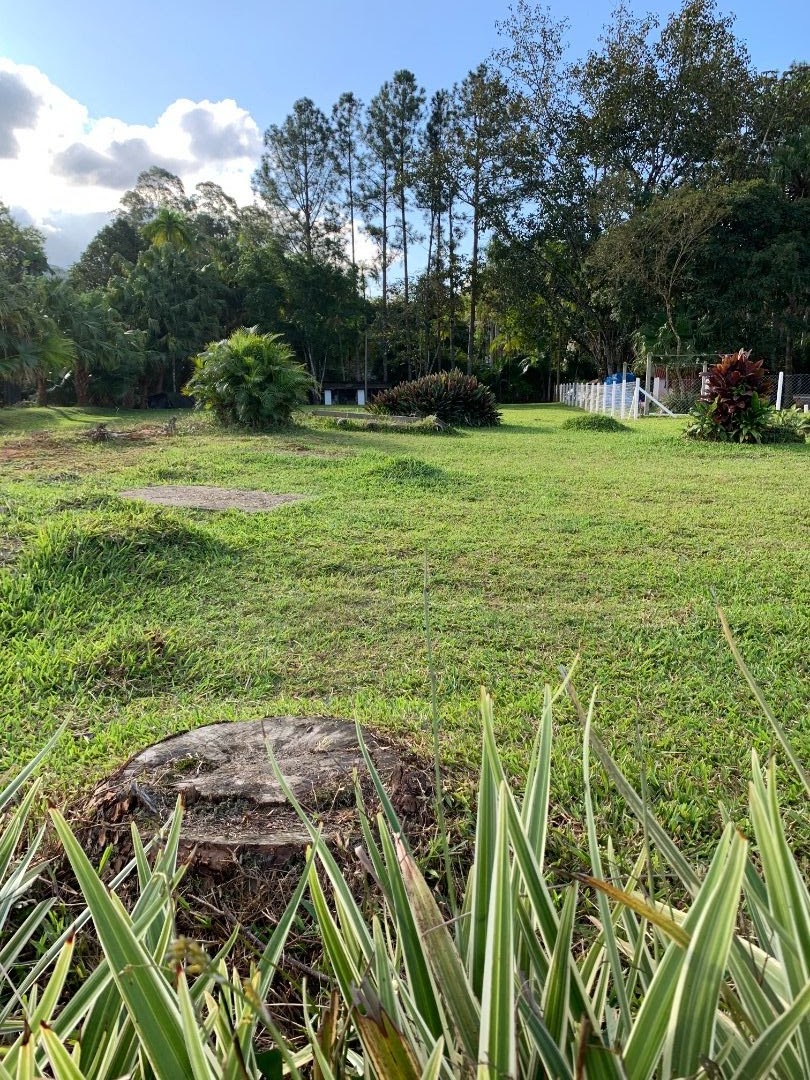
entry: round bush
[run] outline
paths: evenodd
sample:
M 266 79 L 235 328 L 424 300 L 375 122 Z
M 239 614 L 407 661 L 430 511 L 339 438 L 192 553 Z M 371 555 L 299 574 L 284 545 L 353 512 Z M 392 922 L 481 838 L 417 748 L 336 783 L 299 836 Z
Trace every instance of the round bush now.
M 432 416 L 451 426 L 485 427 L 498 425 L 501 419 L 494 394 L 474 376 L 468 375 L 456 368 L 450 371 L 434 373 L 409 382 L 403 382 L 392 388 L 376 395 L 369 407 L 371 411 L 382 414 Z
M 306 402 L 312 381 L 303 366 L 295 360 L 292 351 L 278 334 L 260 334 L 255 327 L 238 329 L 229 338 L 209 344 L 205 351 L 194 358 L 195 371 L 184 392 L 194 396 L 199 406 L 212 410 L 220 422 L 255 429 L 270 428 L 288 422 L 293 411 Z
M 563 423 L 562 428 L 566 430 L 606 432 L 626 432 L 632 430 L 612 417 L 600 414 L 586 414 L 569 418 Z

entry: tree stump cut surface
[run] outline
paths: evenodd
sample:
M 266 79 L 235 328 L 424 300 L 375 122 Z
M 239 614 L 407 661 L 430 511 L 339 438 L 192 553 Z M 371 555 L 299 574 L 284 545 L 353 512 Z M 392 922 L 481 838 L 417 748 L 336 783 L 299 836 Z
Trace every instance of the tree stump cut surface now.
M 169 737 L 134 756 L 95 792 L 86 809 L 103 843 L 128 830 L 131 819 L 144 831 L 162 825 L 180 795 L 185 804 L 181 843 L 186 857 L 199 864 L 220 869 L 248 857 L 261 863 L 282 864 L 310 843 L 309 834 L 283 793 L 270 763 L 268 747 L 272 752 L 284 777 L 311 820 L 320 826 L 327 841 L 351 836 L 357 829 L 354 784 L 355 770 L 367 789 L 368 775 L 352 723 L 329 718 L 317 719 L 286 716 L 262 720 L 214 724 Z M 428 780 L 422 770 L 405 765 L 396 749 L 365 733 L 367 747 L 398 809 L 408 816 L 422 803 Z

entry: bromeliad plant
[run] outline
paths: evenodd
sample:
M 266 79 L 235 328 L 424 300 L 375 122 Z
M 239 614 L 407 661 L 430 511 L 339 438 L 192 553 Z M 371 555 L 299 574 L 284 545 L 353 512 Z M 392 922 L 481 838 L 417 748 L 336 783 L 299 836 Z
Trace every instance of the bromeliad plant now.
M 497 426 L 500 422 L 500 414 L 497 409 L 495 395 L 475 377 L 455 368 L 450 371 L 443 371 L 427 375 L 415 380 L 401 383 L 376 395 L 369 406 L 370 411 L 382 414 L 430 416 L 452 427 L 466 426 L 473 427 Z

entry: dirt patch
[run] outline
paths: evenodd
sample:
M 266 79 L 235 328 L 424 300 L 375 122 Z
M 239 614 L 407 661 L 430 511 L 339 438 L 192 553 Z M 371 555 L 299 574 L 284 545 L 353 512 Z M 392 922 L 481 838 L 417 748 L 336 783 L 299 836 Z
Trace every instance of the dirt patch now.
M 294 494 L 273 494 L 261 491 L 249 491 L 203 486 L 175 485 L 177 486 L 154 486 L 122 491 L 118 493 L 121 498 L 144 501 L 164 506 L 211 510 L 225 510 L 236 509 L 246 512 L 263 512 L 273 510 L 283 505 L 301 500 L 305 496 Z
M 285 716 L 261 720 L 214 724 L 170 737 L 136 755 L 96 791 L 80 813 L 99 846 L 125 839 L 133 819 L 145 835 L 154 832 L 164 821 L 180 796 L 185 804 L 182 838 L 184 858 L 198 867 L 217 872 L 242 865 L 281 866 L 304 851 L 310 836 L 285 796 L 269 761 L 269 746 L 286 781 L 312 821 L 318 822 L 326 840 L 345 848 L 349 837 L 358 831 L 354 786 L 354 774 L 365 777 L 363 787 L 371 787 L 353 724 L 330 718 L 317 719 Z M 429 795 L 429 773 L 405 761 L 395 747 L 367 734 L 366 744 L 397 809 L 405 818 L 425 812 Z

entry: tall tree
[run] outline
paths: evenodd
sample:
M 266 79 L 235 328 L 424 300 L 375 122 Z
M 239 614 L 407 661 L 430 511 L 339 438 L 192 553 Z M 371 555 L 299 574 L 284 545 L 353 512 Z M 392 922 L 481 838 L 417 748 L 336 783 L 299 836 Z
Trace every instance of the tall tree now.
M 342 94 L 332 111 L 332 119 L 338 172 L 343 185 L 343 197 L 349 213 L 351 253 L 351 264 L 353 271 L 357 272 L 355 215 L 358 178 L 362 173 L 363 164 L 362 151 L 362 103 L 351 91 Z
M 413 354 L 409 313 L 409 284 L 408 245 L 412 230 L 408 219 L 409 195 L 414 185 L 416 173 L 418 135 L 425 97 L 424 90 L 418 86 L 414 74 L 404 69 L 396 72 L 390 84 L 391 122 L 391 145 L 394 163 L 394 169 L 392 193 L 398 209 L 398 226 L 403 263 L 403 291 L 405 339 L 408 377 L 412 375 Z
M 339 225 L 335 200 L 338 188 L 339 174 L 335 155 L 334 130 L 329 120 L 308 97 L 294 102 L 292 111 L 281 125 L 269 126 L 264 136 L 265 150 L 253 179 L 254 188 L 274 215 L 279 229 L 289 244 L 310 260 L 320 257 L 339 257 L 339 246 L 336 241 Z
M 430 323 L 435 320 L 435 358 L 437 366 L 441 367 L 442 322 L 446 277 L 445 248 L 445 221 L 454 192 L 454 181 L 450 165 L 451 96 L 447 90 L 438 90 L 431 98 L 427 120 L 421 136 L 415 189 L 417 206 L 425 213 L 428 223 L 428 244 L 426 269 L 419 282 L 419 299 L 423 314 L 424 327 L 425 371 L 432 369 Z
M 90 242 L 76 263 L 70 268 L 69 277 L 78 289 L 90 289 L 105 288 L 113 274 L 119 273 L 124 266 L 133 266 L 147 243 L 140 231 L 127 216 L 119 215 L 101 229 Z
M 141 228 L 155 216 L 159 210 L 163 207 L 186 214 L 192 207 L 180 178 L 162 167 L 153 166 L 140 174 L 135 187 L 122 196 L 120 213 L 126 216 L 136 228 Z
M 31 275 L 41 275 L 50 271 L 44 248 L 44 237 L 39 231 L 31 226 L 21 226 L 13 218 L 8 207 L 0 201 L 0 270 L 9 281 L 19 281 L 24 277 Z
M 372 98 L 366 114 L 365 139 L 368 153 L 360 185 L 360 204 L 367 232 L 379 249 L 379 257 L 375 272 L 381 284 L 381 300 L 380 311 L 383 363 L 383 381 L 388 380 L 388 269 L 396 256 L 397 249 L 391 238 L 390 211 L 393 199 L 396 170 L 392 124 L 392 88 L 390 82 L 385 82 L 378 93 Z
M 501 29 L 506 41 L 497 56 L 530 127 L 520 161 L 524 206 L 511 223 L 511 233 L 520 243 L 532 237 L 543 241 L 535 249 L 555 256 L 548 266 L 550 286 L 582 312 L 580 338 L 583 344 L 589 339 L 601 350 L 600 360 L 609 370 L 620 361 L 628 337 L 599 293 L 593 291 L 584 267 L 599 236 L 653 197 L 684 183 L 700 184 L 724 168 L 726 146 L 735 139 L 747 119 L 752 83 L 747 52 L 733 33 L 732 20 L 718 14 L 713 0 L 689 0 L 659 29 L 655 19 L 636 19 L 620 6 L 597 49 L 579 63 L 567 62 L 565 46 L 566 22 L 555 22 L 546 11 L 519 0 Z
M 514 110 L 508 88 L 500 75 L 483 64 L 467 75 L 458 90 L 453 129 L 453 165 L 459 198 L 469 207 L 472 233 L 471 241 L 467 370 L 471 374 L 474 361 L 477 305 L 479 296 L 479 257 L 482 231 L 499 221 L 510 193 L 511 152 L 516 136 L 512 133 Z
M 221 281 L 215 267 L 208 263 L 201 266 L 192 249 L 165 244 L 150 247 L 143 252 L 134 266 L 111 280 L 109 290 L 111 303 L 127 326 L 143 331 L 147 362 L 142 397 L 146 398 L 150 392 L 161 392 L 166 389 L 166 376 L 173 392 L 180 390 L 190 372 L 190 360 L 206 343 L 218 335 L 222 310 Z

